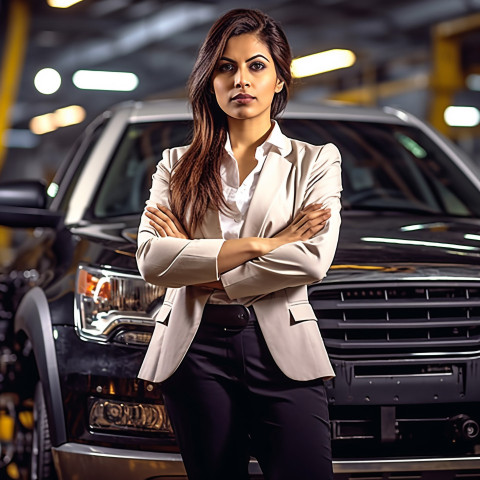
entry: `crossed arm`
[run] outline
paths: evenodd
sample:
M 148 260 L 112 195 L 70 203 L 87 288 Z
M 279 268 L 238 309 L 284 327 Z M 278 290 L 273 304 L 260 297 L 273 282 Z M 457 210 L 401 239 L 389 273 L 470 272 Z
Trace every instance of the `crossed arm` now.
M 167 150 L 154 175 L 150 198 L 141 220 L 138 237 L 137 262 L 140 271 L 145 280 L 151 283 L 173 288 L 191 285 L 215 288 L 224 288 L 230 298 L 256 297 L 289 287 L 309 284 L 321 280 L 325 275 L 332 261 L 337 243 L 340 224 L 340 201 L 341 181 L 340 156 L 337 148 L 331 143 L 320 148 L 318 154 L 311 162 L 300 178 L 298 194 L 302 194 L 301 202 L 305 206 L 288 226 L 271 238 L 254 237 L 226 240 L 219 238 L 189 239 L 179 222 L 171 213 L 169 206 L 169 184 L 172 166 L 181 155 L 181 150 Z
M 253 259 L 264 255 L 283 245 L 297 241 L 304 241 L 310 239 L 323 229 L 330 216 L 330 208 L 323 209 L 322 205 L 310 204 L 297 215 L 291 224 L 272 238 L 251 237 L 227 240 L 223 243 L 217 257 L 218 272 L 222 274 Z M 171 237 L 185 239 L 190 239 L 179 221 L 167 207 L 157 204 L 157 207 L 149 206 L 144 214 L 149 218 L 149 223 L 161 237 Z M 220 280 L 196 285 L 212 288 L 225 289 Z

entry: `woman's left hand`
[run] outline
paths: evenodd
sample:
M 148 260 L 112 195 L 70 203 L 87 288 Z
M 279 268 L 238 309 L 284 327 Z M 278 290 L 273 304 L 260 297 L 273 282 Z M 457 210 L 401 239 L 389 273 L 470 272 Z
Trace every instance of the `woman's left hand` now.
M 147 207 L 145 213 L 150 220 L 150 225 L 158 232 L 161 237 L 171 237 L 185 239 L 190 239 L 188 235 L 178 220 L 167 207 L 157 204 L 157 207 Z

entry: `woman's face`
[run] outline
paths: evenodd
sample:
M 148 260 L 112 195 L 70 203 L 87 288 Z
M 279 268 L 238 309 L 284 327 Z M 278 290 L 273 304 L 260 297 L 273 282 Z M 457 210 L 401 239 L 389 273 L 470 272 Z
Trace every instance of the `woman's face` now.
M 214 71 L 212 82 L 216 99 L 221 109 L 230 117 L 237 119 L 249 119 L 264 116 L 270 120 L 270 111 L 274 94 L 280 92 L 283 87 L 283 82 L 278 79 L 274 62 L 267 46 L 259 40 L 255 34 L 243 34 L 229 38 L 224 51 Z

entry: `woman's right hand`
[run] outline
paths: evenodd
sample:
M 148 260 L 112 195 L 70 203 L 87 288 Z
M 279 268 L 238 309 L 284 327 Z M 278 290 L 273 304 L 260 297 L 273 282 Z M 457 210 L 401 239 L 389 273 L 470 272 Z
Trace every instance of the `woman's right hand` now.
M 150 206 L 145 209 L 145 214 L 150 220 L 149 224 L 152 226 L 161 237 L 171 237 L 183 239 L 189 239 L 189 237 L 179 221 L 167 207 L 157 204 L 157 207 Z
M 273 237 L 283 242 L 283 244 L 309 240 L 313 237 L 325 227 L 327 221 L 331 215 L 330 209 L 326 208 L 326 209 L 320 204 L 310 204 L 298 213 L 290 225 Z

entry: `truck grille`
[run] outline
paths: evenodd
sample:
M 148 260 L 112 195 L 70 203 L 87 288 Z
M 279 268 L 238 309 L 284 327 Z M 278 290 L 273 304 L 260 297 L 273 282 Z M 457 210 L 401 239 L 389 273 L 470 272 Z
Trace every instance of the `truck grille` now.
M 417 284 L 412 282 L 408 284 L 362 284 L 337 286 L 324 284 L 310 288 L 310 301 L 315 311 L 326 347 L 331 356 L 364 358 L 387 357 L 403 357 L 417 354 L 429 356 L 450 355 L 469 355 L 480 352 L 480 283 L 466 284 L 456 282 L 446 283 Z

